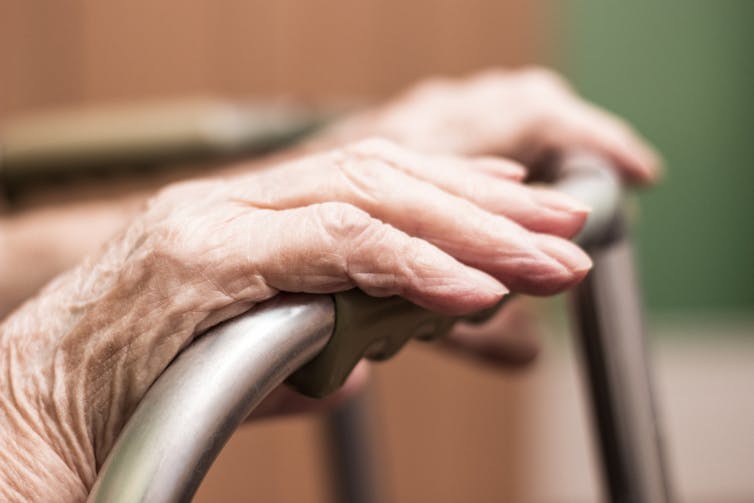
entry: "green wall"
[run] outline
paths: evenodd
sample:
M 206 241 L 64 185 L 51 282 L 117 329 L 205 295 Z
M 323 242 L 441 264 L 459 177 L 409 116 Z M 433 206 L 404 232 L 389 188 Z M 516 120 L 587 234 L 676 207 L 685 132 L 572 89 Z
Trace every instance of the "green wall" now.
M 637 233 L 642 275 L 649 307 L 653 312 L 673 310 L 742 311 L 754 312 L 754 0 L 707 0 L 643 1 L 573 0 L 553 3 L 559 16 L 555 21 L 558 58 L 562 69 L 586 97 L 628 118 L 659 147 L 667 162 L 668 174 L 662 185 L 641 195 L 642 216 Z

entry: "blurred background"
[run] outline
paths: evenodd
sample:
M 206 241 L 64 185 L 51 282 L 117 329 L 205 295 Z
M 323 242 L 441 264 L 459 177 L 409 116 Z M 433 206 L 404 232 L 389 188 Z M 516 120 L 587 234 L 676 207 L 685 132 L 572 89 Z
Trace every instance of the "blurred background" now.
M 439 74 L 459 75 L 490 66 L 550 65 L 563 72 L 586 97 L 629 119 L 664 154 L 669 172 L 663 184 L 640 195 L 641 214 L 636 232 L 660 404 L 673 478 L 681 502 L 741 502 L 754 500 L 754 278 L 754 142 L 751 137 L 754 126 L 754 3 L 747 0 L 638 2 L 473 0 L 278 0 L 274 1 L 212 0 L 101 2 L 92 0 L 0 2 L 0 126 L 30 112 L 103 103 L 125 103 L 191 96 L 257 100 L 291 97 L 315 103 L 336 100 L 376 100 L 390 95 L 421 78 Z M 377 369 L 374 388 L 387 494 L 397 502 L 521 501 L 578 502 L 599 500 L 596 464 L 574 347 L 555 302 L 543 358 L 531 369 L 507 373 L 476 367 L 417 344 Z M 200 490 L 197 501 L 329 501 L 331 495 L 320 419 L 308 417 L 263 422 L 242 428 L 229 443 Z M 59 204 L 102 197 L 131 183 L 85 182 L 85 190 L 68 185 L 19 200 L 15 211 L 54 211 Z

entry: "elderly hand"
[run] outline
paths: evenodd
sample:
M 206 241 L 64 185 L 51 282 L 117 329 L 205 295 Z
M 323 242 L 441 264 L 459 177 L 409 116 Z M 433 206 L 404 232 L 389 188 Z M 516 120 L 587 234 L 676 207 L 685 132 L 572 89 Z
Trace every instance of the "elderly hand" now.
M 580 98 L 562 77 L 546 68 L 529 68 L 521 70 L 490 70 L 460 79 L 436 78 L 421 82 L 385 105 L 337 125 L 332 132 L 334 138 L 352 138 L 359 135 L 380 135 L 424 152 L 476 155 L 500 155 L 517 160 L 531 168 L 549 160 L 552 155 L 581 148 L 605 156 L 616 165 L 630 182 L 650 183 L 659 176 L 661 166 L 658 155 L 625 121 Z
M 660 176 L 661 164 L 655 151 L 623 120 L 581 99 L 559 75 L 545 68 L 530 68 L 521 70 L 490 70 L 462 79 L 432 79 L 420 83 L 385 105 L 358 115 L 335 126 L 324 141 L 378 134 L 421 151 L 462 155 L 499 155 L 519 160 L 535 179 L 552 159 L 563 153 L 580 149 L 604 156 L 614 164 L 628 182 L 643 184 L 652 183 Z M 532 302 L 527 299 L 515 299 L 491 321 L 481 326 L 459 324 L 446 340 L 448 347 L 464 350 L 457 354 L 476 356 L 481 360 L 506 366 L 530 361 L 538 352 L 538 322 L 532 315 Z M 528 174 L 523 170 L 512 176 L 522 178 Z
M 587 209 L 563 195 L 518 184 L 509 178 L 521 169 L 504 160 L 422 155 L 376 139 L 297 160 L 261 174 L 178 184 L 160 192 L 118 238 L 111 240 L 102 252 L 56 280 L 0 325 L 0 353 L 3 357 L 0 397 L 1 444 L 0 499 L 54 501 L 83 499 L 127 418 L 153 381 L 196 334 L 283 291 L 325 293 L 357 287 L 374 296 L 399 295 L 430 309 L 459 315 L 494 305 L 509 290 L 538 294 L 552 294 L 578 282 L 591 266 L 588 256 L 564 238 L 579 230 Z

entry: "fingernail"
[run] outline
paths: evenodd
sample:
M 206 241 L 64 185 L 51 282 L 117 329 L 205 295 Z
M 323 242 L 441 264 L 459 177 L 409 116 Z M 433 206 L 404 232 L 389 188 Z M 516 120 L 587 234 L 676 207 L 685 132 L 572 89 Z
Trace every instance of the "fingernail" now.
M 548 235 L 540 235 L 537 241 L 541 249 L 548 255 L 560 263 L 570 271 L 575 272 L 585 272 L 592 268 L 592 262 L 590 258 L 581 248 L 566 240 Z
M 538 203 L 543 205 L 550 209 L 557 211 L 581 215 L 588 215 L 591 211 L 591 207 L 574 198 L 563 193 L 547 189 L 539 189 L 535 191 L 535 197 Z

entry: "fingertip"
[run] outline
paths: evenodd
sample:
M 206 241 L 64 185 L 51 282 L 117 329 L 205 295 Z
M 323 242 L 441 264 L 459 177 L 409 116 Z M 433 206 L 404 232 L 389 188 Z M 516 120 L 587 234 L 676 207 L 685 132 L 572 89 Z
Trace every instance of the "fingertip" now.
M 588 272 L 592 267 L 592 259 L 580 247 L 571 242 L 564 239 L 553 236 L 542 234 L 538 236 L 537 241 L 541 249 L 554 258 L 570 271 L 576 273 Z
M 631 182 L 641 184 L 649 184 L 656 183 L 662 175 L 662 160 L 659 154 L 644 137 L 633 128 L 630 124 L 591 104 L 586 104 L 579 115 L 584 122 L 580 124 L 578 135 L 586 146 L 590 146 L 614 161 L 624 178 Z
M 542 207 L 541 218 L 542 222 L 533 230 L 570 238 L 580 231 L 592 210 L 591 207 L 576 199 L 561 192 L 539 187 L 532 191 L 535 202 Z
M 653 149 L 647 147 L 646 151 L 644 154 L 645 160 L 646 182 L 650 184 L 655 184 L 660 182 L 665 176 L 665 164 L 660 154 Z
M 626 143 L 626 149 L 629 154 L 633 156 L 641 174 L 642 181 L 648 183 L 655 183 L 661 178 L 664 164 L 660 154 L 646 139 L 633 129 L 629 129 L 628 137 Z
M 555 292 L 564 290 L 580 282 L 588 273 L 591 269 L 593 265 L 591 258 L 580 247 L 569 241 L 555 236 L 544 234 L 539 234 L 536 240 L 540 249 L 562 266 L 562 271 L 560 275 L 552 276 L 550 285 L 544 285 L 543 290 Z
M 463 315 L 491 307 L 499 302 L 509 291 L 500 281 L 482 271 L 459 263 L 463 269 L 454 278 L 452 273 L 446 273 L 443 281 L 438 284 L 430 285 L 421 292 L 418 297 L 410 300 L 429 309 L 451 315 Z
M 634 151 L 625 151 L 616 159 L 617 167 L 622 169 L 625 179 L 632 183 L 642 185 L 649 185 L 655 183 L 656 179 L 659 174 L 656 165 L 647 157 Z
M 623 179 L 629 184 L 637 186 L 650 186 L 659 182 L 662 176 L 660 169 L 649 165 L 645 163 L 628 163 L 624 161 L 622 162 L 618 162 L 618 167 L 621 168 L 621 174 Z
M 632 182 L 643 185 L 649 185 L 657 183 L 662 176 L 663 164 L 660 154 L 645 141 L 636 135 L 634 136 L 627 136 L 619 143 L 615 145 L 613 158 L 617 164 L 617 168 L 621 168 L 626 178 Z
M 492 276 L 478 269 L 472 268 L 474 267 L 465 266 L 467 273 L 470 277 L 478 286 L 479 293 L 489 298 L 490 305 L 491 305 L 497 302 L 505 295 L 509 293 L 509 290 L 502 283 Z

